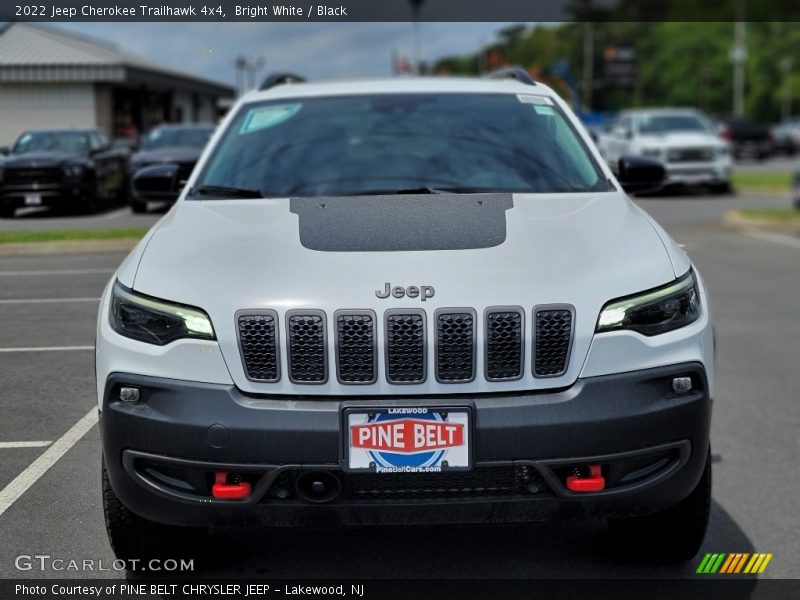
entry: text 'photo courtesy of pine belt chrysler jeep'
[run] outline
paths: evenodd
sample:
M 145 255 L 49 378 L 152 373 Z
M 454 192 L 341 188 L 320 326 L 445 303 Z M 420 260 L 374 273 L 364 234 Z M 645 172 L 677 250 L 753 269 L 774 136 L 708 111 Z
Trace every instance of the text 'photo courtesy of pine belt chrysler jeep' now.
M 241 99 L 214 134 L 179 199 L 123 262 L 102 295 L 97 329 L 96 374 L 103 446 L 104 504 L 111 545 L 119 558 L 143 558 L 176 546 L 196 550 L 210 527 L 522 522 L 574 518 L 607 519 L 611 540 L 636 556 L 647 550 L 659 560 L 686 560 L 696 553 L 707 527 L 711 489 L 709 446 L 714 344 L 705 284 L 683 250 L 624 192 L 658 187 L 665 170 L 654 158 L 621 157 L 617 178 L 604 163 L 583 127 L 554 91 L 513 68 L 482 79 L 440 77 L 321 83 L 305 82 L 295 76 L 275 77 Z

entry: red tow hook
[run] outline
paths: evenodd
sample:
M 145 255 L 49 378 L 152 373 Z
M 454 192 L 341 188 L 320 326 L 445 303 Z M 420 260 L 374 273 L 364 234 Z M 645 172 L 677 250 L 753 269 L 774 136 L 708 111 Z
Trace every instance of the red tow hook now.
M 589 475 L 586 477 L 578 475 L 571 475 L 566 478 L 566 487 L 573 492 L 584 493 L 602 491 L 605 487 L 605 480 L 602 474 L 600 464 L 588 465 Z
M 215 473 L 215 482 L 212 488 L 212 496 L 216 499 L 243 499 L 249 496 L 251 492 L 251 488 L 250 484 L 239 480 L 238 476 L 234 476 L 234 483 L 227 483 L 228 472 L 219 471 Z

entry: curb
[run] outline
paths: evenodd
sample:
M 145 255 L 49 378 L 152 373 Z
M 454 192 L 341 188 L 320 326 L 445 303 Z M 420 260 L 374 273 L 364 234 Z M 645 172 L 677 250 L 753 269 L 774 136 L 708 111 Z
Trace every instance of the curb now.
M 723 222 L 727 225 L 743 228 L 749 228 L 764 229 L 782 231 L 800 231 L 800 221 L 796 222 L 777 222 L 768 220 L 751 218 L 744 216 L 740 210 L 731 210 L 726 212 L 723 218 Z
M 129 253 L 138 243 L 140 239 L 115 239 L 111 240 L 92 240 L 48 242 L 33 242 L 0 244 L 0 256 L 48 255 L 57 254 L 111 253 Z

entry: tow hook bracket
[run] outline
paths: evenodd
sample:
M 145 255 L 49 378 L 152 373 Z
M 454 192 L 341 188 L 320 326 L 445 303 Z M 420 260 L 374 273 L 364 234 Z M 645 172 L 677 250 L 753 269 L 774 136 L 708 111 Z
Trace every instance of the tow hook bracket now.
M 585 493 L 602 491 L 605 487 L 605 480 L 601 471 L 601 465 L 597 464 L 588 465 L 589 475 L 585 476 L 578 474 L 571 475 L 566 478 L 566 486 L 570 491 L 578 493 Z
M 232 477 L 232 483 L 228 483 L 228 472 L 220 471 L 215 473 L 215 482 L 212 487 L 212 496 L 216 499 L 234 500 L 247 498 L 251 492 L 251 487 L 249 483 L 241 481 L 237 474 Z

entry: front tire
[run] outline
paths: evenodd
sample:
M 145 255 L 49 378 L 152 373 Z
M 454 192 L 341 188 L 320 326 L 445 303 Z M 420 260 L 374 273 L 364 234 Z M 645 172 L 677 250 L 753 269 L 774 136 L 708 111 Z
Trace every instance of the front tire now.
M 0 208 L 0 218 L 4 218 L 9 219 L 14 218 L 15 215 L 16 207 L 12 205 L 2 205 Z
M 729 180 L 728 182 L 712 184 L 710 187 L 711 193 L 719 195 L 724 195 L 732 193 L 732 186 Z
M 136 214 L 142 214 L 147 213 L 148 208 L 147 201 L 143 201 L 132 194 L 130 199 L 130 203 L 131 211 Z
M 207 534 L 207 528 L 172 526 L 154 522 L 143 518 L 130 511 L 118 498 L 111 487 L 103 460 L 102 471 L 102 482 L 103 504 L 106 527 L 111 546 L 117 559 L 128 561 L 129 570 L 148 569 L 149 561 L 155 559 L 195 559 Z
M 711 501 L 712 481 L 710 454 L 709 450 L 706 460 L 706 464 L 700 480 L 689 496 L 674 506 L 651 515 L 622 519 L 609 520 L 609 532 L 616 547 L 627 555 L 640 557 L 662 563 L 671 563 L 688 561 L 696 555 L 704 539 L 709 519 Z

